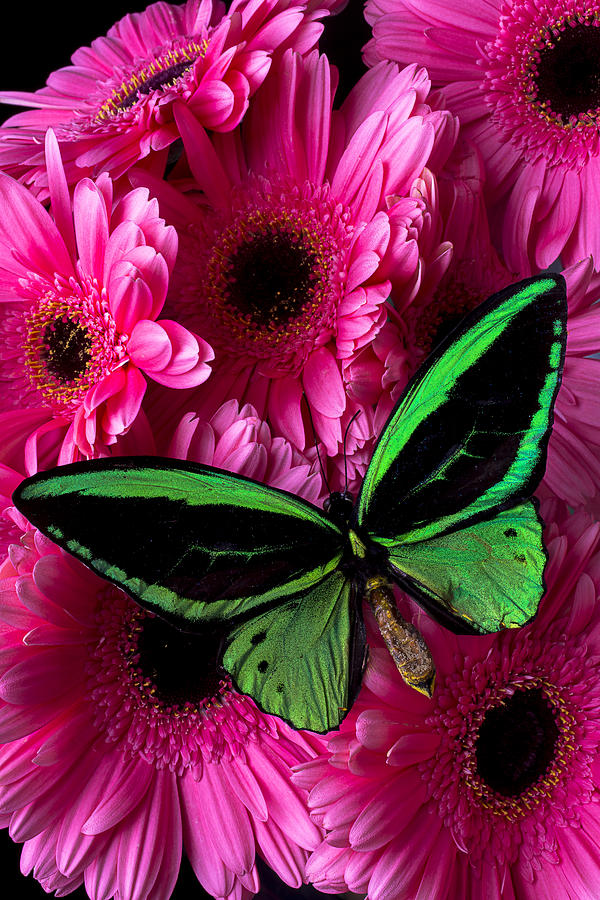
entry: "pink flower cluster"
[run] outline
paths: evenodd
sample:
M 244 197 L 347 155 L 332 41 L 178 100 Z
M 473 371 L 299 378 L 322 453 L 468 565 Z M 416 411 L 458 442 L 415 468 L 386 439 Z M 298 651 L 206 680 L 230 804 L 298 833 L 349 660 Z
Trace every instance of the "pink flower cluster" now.
M 203 889 L 221 900 L 248 900 L 261 889 L 258 868 L 266 865 L 294 889 L 308 881 L 327 894 L 355 891 L 373 900 L 594 900 L 600 883 L 600 604 L 600 223 L 600 4 L 581 0 L 368 0 L 364 14 L 372 32 L 348 94 L 338 93 L 338 70 L 321 48 L 335 22 L 353 13 L 343 0 L 188 0 L 180 5 L 160 1 L 119 21 L 36 91 L 2 90 L 0 102 L 26 107 L 0 125 L 0 823 L 22 847 L 22 869 L 60 897 L 83 886 L 91 900 L 169 900 L 185 852 Z M 356 493 L 392 405 L 426 356 L 463 316 L 496 290 L 548 267 L 564 273 L 568 292 L 568 351 L 540 490 L 548 553 L 547 592 L 536 620 L 524 629 L 481 638 L 456 637 L 421 614 L 404 595 L 397 600 L 426 636 L 437 666 L 437 687 L 432 700 L 414 693 L 400 679 L 368 616 L 370 652 L 361 693 L 339 730 L 323 738 L 291 727 L 264 712 L 221 674 L 214 635 L 199 645 L 153 616 L 38 533 L 12 505 L 11 494 L 24 476 L 68 462 L 120 455 L 157 454 L 227 469 L 322 504 L 330 489 Z

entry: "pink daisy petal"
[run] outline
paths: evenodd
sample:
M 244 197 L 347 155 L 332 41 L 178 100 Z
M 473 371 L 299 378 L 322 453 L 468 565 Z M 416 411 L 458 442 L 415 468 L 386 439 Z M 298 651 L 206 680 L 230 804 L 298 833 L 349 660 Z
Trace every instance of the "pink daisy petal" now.
M 172 349 L 167 333 L 161 325 L 150 320 L 140 320 L 134 325 L 128 344 L 128 350 L 130 358 L 138 367 L 151 371 L 159 371 L 167 366 L 172 356 Z
M 27 190 L 7 176 L 0 174 L 0 201 L 3 211 L 0 227 L 0 245 L 2 245 L 2 264 L 4 268 L 10 267 L 10 271 L 15 275 L 23 275 L 26 271 L 24 261 L 27 260 L 32 272 L 52 279 L 56 271 L 62 272 L 68 277 L 74 274 L 71 260 L 64 242 L 55 224 L 40 204 L 36 202 Z
M 102 276 L 104 263 L 104 254 L 109 234 L 109 225 L 107 211 L 103 197 L 93 182 L 88 179 L 83 179 L 76 187 L 73 199 L 73 209 L 76 239 L 80 264 L 84 275 L 90 276 L 99 280 Z

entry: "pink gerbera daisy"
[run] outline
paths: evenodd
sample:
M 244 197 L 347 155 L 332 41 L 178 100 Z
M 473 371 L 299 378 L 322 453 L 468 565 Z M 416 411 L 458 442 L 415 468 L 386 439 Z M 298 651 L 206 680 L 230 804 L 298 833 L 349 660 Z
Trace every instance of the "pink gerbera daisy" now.
M 449 115 L 426 106 L 429 83 L 425 71 L 412 66 L 401 72 L 392 64 L 379 65 L 360 80 L 338 111 L 331 112 L 335 82 L 326 58 L 313 54 L 304 59 L 289 51 L 267 78 L 239 129 L 210 138 L 184 106 L 175 109 L 199 200 L 156 180 L 148 181 L 180 233 L 180 250 L 169 301 L 174 316 L 205 336 L 215 348 L 215 368 L 206 391 L 197 392 L 195 401 L 207 414 L 231 395 L 251 403 L 272 428 L 302 450 L 314 441 L 302 397 L 305 392 L 318 435 L 330 457 L 340 454 L 344 427 L 358 409 L 364 409 L 363 422 L 372 436 L 372 406 L 384 390 L 380 379 L 364 393 L 347 387 L 369 377 L 357 362 L 385 327 L 389 292 L 400 306 L 409 304 L 423 287 L 433 287 L 447 266 L 451 247 L 432 239 L 439 232 L 436 205 L 420 189 L 425 166 L 440 166 L 455 141 L 457 125 Z M 377 376 L 384 370 L 377 360 Z
M 52 215 L 25 188 L 6 175 L 0 175 L 0 349 L 0 411 L 12 410 L 9 421 L 17 419 L 22 443 L 31 436 L 27 460 L 29 469 L 35 468 L 37 436 L 51 428 L 62 430 L 62 459 L 101 454 L 130 428 L 139 412 L 146 387 L 145 374 L 171 388 L 197 386 L 209 376 L 210 345 L 170 319 L 157 320 L 162 309 L 177 250 L 177 233 L 159 217 L 157 201 L 149 199 L 146 189 L 130 191 L 113 204 L 113 184 L 107 175 L 78 182 L 71 202 L 54 134 L 49 130 L 46 143 Z M 5 434 L 13 427 L 4 422 Z
M 431 700 L 410 690 L 400 679 L 386 650 L 373 648 L 361 695 L 339 732 L 329 738 L 329 753 L 300 767 L 296 782 L 310 790 L 309 802 L 315 821 L 327 827 L 326 839 L 307 864 L 310 878 L 322 890 L 367 892 L 368 900 L 452 900 L 469 897 L 569 900 L 595 897 L 600 879 L 600 766 L 598 758 L 600 685 L 600 577 L 599 526 L 581 512 L 551 531 L 547 596 L 533 625 L 482 638 L 455 637 L 429 620 L 420 622 L 437 666 L 436 690 Z
M 323 28 L 316 20 L 327 14 L 328 1 L 318 4 L 301 0 L 234 0 L 227 12 L 220 0 L 190 0 L 182 5 L 155 2 L 143 12 L 126 15 L 103 36 L 72 54 L 72 65 L 51 74 L 45 87 L 36 92 L 8 91 L 0 92 L 0 101 L 35 108 L 10 118 L 0 130 L 0 165 L 7 171 L 45 188 L 44 158 L 36 148 L 49 125 L 53 127 L 61 145 L 69 184 L 83 175 L 108 170 L 116 178 L 136 161 L 169 146 L 179 135 L 173 116 L 173 102 L 184 103 L 206 128 L 227 131 L 238 124 L 247 108 L 249 96 L 259 87 L 269 68 L 273 51 L 289 45 L 304 53 L 314 46 Z
M 92 900 L 116 896 L 122 900 L 165 900 L 172 894 L 184 849 L 201 884 L 215 897 L 246 900 L 259 889 L 255 855 L 260 854 L 285 882 L 297 888 L 302 883 L 307 852 L 318 845 L 320 833 L 307 814 L 305 792 L 290 783 L 291 766 L 310 759 L 322 745 L 319 738 L 293 731 L 281 721 L 261 713 L 250 699 L 235 692 L 216 664 L 219 642 L 214 635 L 185 635 L 133 603 L 124 593 L 101 579 L 28 526 L 13 508 L 6 511 L 21 536 L 0 568 L 2 603 L 0 609 L 0 809 L 0 821 L 23 846 L 21 868 L 25 874 L 32 872 L 47 892 L 67 893 L 83 883 Z
M 581 0 L 477 0 L 471 5 L 426 0 L 418 4 L 408 0 L 368 0 L 365 16 L 373 26 L 374 39 L 365 47 L 365 56 L 370 65 L 387 58 L 405 63 L 416 59 L 427 67 L 435 84 L 442 86 L 442 94 L 450 109 L 459 115 L 465 136 L 475 143 L 485 159 L 488 181 L 487 187 L 490 203 L 503 202 L 502 244 L 509 269 L 523 274 L 550 264 L 559 256 L 568 265 L 590 254 L 600 260 L 600 230 L 596 227 L 600 173 L 600 97 L 597 74 L 600 33 L 600 4 Z

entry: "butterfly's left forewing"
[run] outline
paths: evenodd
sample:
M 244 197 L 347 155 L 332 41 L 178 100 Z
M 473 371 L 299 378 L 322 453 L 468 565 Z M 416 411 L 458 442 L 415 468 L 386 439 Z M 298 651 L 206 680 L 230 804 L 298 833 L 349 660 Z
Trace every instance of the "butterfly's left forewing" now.
M 136 601 L 187 631 L 232 624 L 317 585 L 336 569 L 342 553 L 342 534 L 316 507 L 292 495 L 210 467 L 152 457 L 122 457 L 67 465 L 24 481 L 14 494 L 15 504 L 33 524 L 91 568 L 129 593 Z

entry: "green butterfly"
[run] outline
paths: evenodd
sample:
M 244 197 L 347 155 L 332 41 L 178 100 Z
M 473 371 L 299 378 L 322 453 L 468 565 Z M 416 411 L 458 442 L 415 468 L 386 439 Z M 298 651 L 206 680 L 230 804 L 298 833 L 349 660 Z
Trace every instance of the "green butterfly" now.
M 466 317 L 426 360 L 399 399 L 374 450 L 356 505 L 346 492 L 332 494 L 323 511 L 293 495 L 211 467 L 152 457 L 113 458 L 69 465 L 26 479 L 13 496 L 19 510 L 49 537 L 140 603 L 186 631 L 219 629 L 224 636 L 222 664 L 239 690 L 251 696 L 264 711 L 283 717 L 295 727 L 324 732 L 339 726 L 360 685 L 367 650 L 361 605 L 367 598 L 400 670 L 409 683 L 430 695 L 435 673 L 422 637 L 396 613 L 390 582 L 400 585 L 443 625 L 458 633 L 485 633 L 523 625 L 534 616 L 544 591 L 545 552 L 536 502 L 529 499 L 544 472 L 547 446 L 564 359 L 566 336 L 566 295 L 562 276 L 546 275 L 520 282 L 495 295 Z

